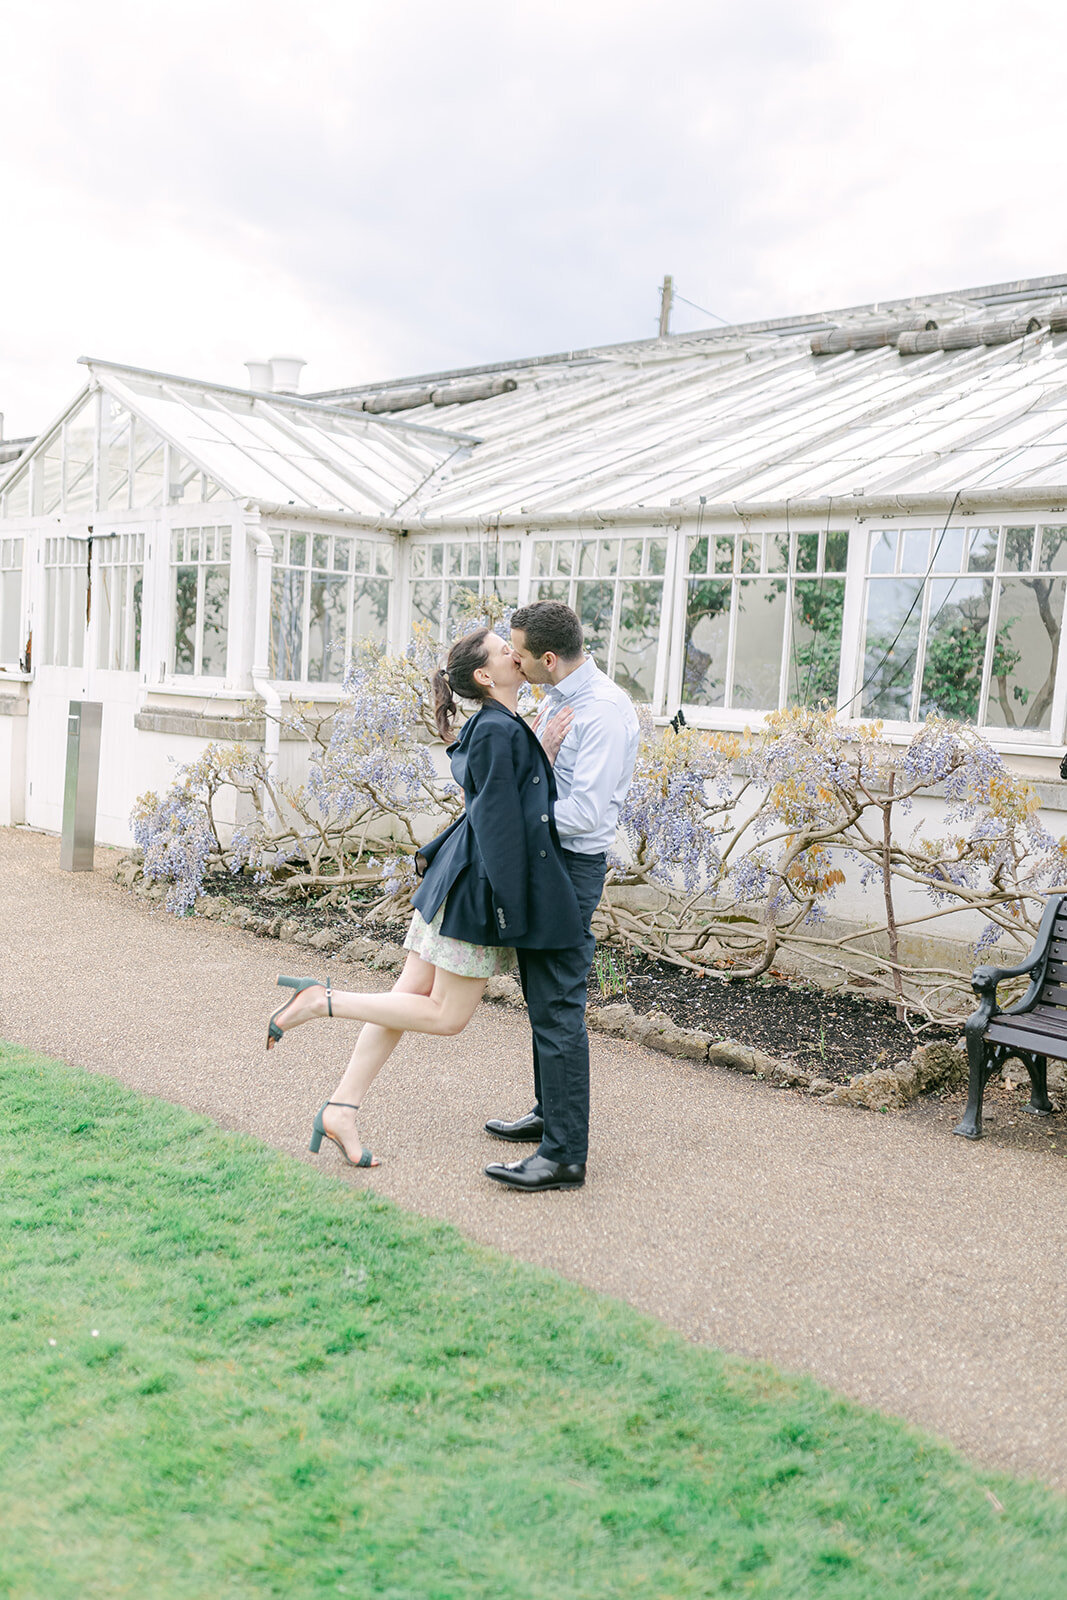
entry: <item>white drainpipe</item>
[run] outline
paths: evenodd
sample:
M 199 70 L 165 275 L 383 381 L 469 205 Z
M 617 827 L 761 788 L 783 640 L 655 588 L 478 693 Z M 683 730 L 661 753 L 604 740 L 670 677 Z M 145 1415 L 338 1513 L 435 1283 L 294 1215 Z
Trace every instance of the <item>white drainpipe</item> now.
M 280 741 L 281 698 L 269 676 L 269 646 L 271 615 L 271 570 L 273 549 L 270 538 L 261 527 L 254 530 L 256 564 L 253 659 L 251 673 L 254 686 L 265 707 L 264 756 L 268 768 L 277 776 Z M 269 799 L 265 798 L 265 806 L 269 816 L 274 814 Z

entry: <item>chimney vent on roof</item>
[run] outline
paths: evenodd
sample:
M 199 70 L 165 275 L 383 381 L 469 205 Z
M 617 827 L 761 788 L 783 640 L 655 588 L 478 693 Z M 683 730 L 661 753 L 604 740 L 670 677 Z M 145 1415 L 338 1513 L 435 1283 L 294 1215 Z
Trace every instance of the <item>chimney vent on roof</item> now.
M 244 363 L 249 376 L 249 385 L 251 389 L 258 391 L 270 391 L 272 386 L 272 373 L 270 361 L 250 360 Z
M 301 370 L 307 364 L 304 359 L 288 356 L 276 356 L 271 358 L 270 367 L 272 376 L 271 389 L 277 393 L 295 394 L 299 391 Z

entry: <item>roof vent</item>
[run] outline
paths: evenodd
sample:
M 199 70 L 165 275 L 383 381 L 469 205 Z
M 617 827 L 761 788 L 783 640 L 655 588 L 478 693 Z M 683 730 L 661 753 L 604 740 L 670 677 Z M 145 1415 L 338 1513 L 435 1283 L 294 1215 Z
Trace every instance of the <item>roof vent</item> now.
M 814 335 L 811 340 L 811 350 L 814 355 L 822 355 L 840 353 L 846 350 L 868 350 L 897 344 L 898 340 L 903 334 L 921 330 L 935 330 L 938 323 L 922 315 L 904 320 L 847 327 L 838 327 Z
M 275 356 L 270 359 L 271 381 L 270 386 L 274 393 L 295 394 L 299 391 L 301 369 L 308 363 L 301 358 L 286 356 Z
M 250 360 L 244 363 L 249 376 L 249 385 L 251 389 L 258 391 L 270 391 L 272 384 L 272 373 L 270 361 Z
M 939 350 L 955 350 L 999 345 L 1013 342 L 1037 331 L 1042 325 L 1037 317 L 1024 317 L 1008 320 L 954 324 L 948 328 L 903 333 L 896 345 L 901 355 L 921 354 Z

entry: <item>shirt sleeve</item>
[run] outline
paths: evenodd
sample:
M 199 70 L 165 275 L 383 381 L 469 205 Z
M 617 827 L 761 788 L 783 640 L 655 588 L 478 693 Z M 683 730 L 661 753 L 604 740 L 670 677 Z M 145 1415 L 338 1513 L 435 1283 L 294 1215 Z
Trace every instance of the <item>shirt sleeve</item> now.
M 620 714 L 613 705 L 600 703 L 595 716 L 576 724 L 566 736 L 577 740 L 570 789 L 566 796 L 557 799 L 554 813 L 557 830 L 562 837 L 574 837 L 596 832 L 606 815 L 626 766 L 628 746 L 627 732 Z

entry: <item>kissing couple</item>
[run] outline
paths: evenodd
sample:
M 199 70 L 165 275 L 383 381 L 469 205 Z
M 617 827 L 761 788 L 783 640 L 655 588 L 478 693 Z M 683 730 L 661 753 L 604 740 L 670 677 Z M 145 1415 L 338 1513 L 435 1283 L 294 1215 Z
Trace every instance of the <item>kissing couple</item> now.
M 364 1023 L 341 1081 L 315 1116 L 310 1149 L 317 1153 L 325 1136 L 353 1166 L 379 1165 L 358 1139 L 356 1117 L 367 1091 L 405 1032 L 456 1036 L 474 1015 L 489 977 L 517 965 L 532 1032 L 534 1109 L 515 1120 L 489 1119 L 485 1130 L 498 1139 L 537 1146 L 521 1160 L 487 1164 L 485 1173 L 498 1183 L 523 1191 L 576 1188 L 585 1182 L 589 1117 L 589 1049 L 585 1017 L 587 983 L 595 945 L 590 923 L 601 895 L 618 816 L 634 772 L 639 726 L 631 700 L 585 653 L 581 620 L 571 608 L 553 600 L 520 607 L 512 616 L 510 641 L 483 627 L 458 639 L 431 680 L 435 719 L 465 801 L 461 817 L 422 849 L 405 965 L 392 990 L 384 994 L 337 990 L 327 981 L 281 977 L 278 983 L 297 992 L 269 1019 L 267 1049 L 296 1025 L 326 1016 Z M 518 695 L 524 682 L 545 687 L 545 704 L 533 728 L 517 713 Z M 460 699 L 477 707 L 456 735 Z

